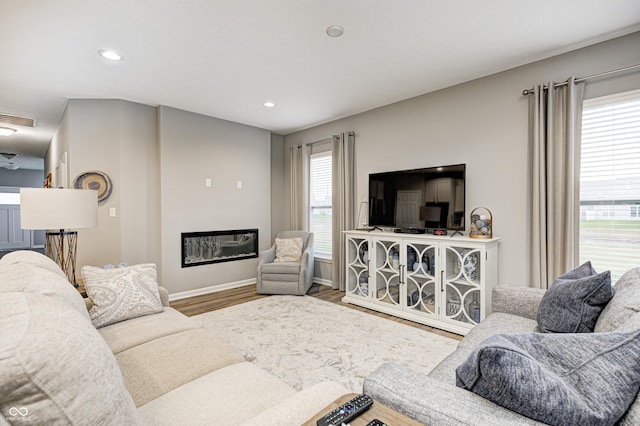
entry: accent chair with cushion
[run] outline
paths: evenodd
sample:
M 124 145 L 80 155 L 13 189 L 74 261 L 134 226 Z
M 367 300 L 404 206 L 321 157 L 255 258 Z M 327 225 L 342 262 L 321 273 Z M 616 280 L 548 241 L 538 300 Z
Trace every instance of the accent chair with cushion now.
M 313 233 L 304 231 L 284 231 L 279 233 L 273 246 L 268 250 L 261 252 L 259 263 L 257 269 L 257 293 L 262 294 L 295 295 L 305 295 L 311 286 L 313 281 L 314 258 L 313 245 L 314 237 Z

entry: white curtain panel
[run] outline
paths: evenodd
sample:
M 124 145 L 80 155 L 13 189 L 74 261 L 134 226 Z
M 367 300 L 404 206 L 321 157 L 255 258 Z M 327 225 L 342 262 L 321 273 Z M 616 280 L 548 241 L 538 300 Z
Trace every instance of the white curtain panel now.
M 578 265 L 579 223 L 579 194 L 582 111 L 582 104 L 584 93 L 584 82 L 576 83 L 572 76 L 566 84 L 556 87 L 552 81 L 546 84 L 547 89 L 542 85 L 536 85 L 530 99 L 529 110 L 532 182 L 532 213 L 530 227 L 531 242 L 530 263 L 530 286 L 538 288 L 547 288 L 558 276 Z
M 354 229 L 355 201 L 356 192 L 355 187 L 355 132 L 350 132 L 332 136 L 332 162 L 333 174 L 332 199 L 332 289 L 345 290 L 344 278 L 346 271 L 344 248 L 344 238 L 343 231 Z
M 290 207 L 290 230 L 298 230 L 309 231 L 309 219 L 308 215 L 309 205 L 309 147 L 303 143 L 303 145 L 293 146 L 289 147 L 290 155 L 290 196 L 291 200 Z

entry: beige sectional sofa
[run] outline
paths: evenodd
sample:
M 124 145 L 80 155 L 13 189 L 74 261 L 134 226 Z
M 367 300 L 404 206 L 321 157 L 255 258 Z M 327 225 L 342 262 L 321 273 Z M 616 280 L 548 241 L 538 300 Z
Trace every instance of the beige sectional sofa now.
M 168 306 L 168 293 L 160 286 L 160 294 L 164 307 L 162 312 L 138 317 L 95 329 L 86 310 L 88 304 L 69 283 L 55 263 L 45 256 L 32 252 L 14 252 L 0 260 L 0 424 L 29 424 L 118 425 L 139 424 L 162 425 L 236 425 L 299 425 L 348 391 L 339 384 L 324 382 L 298 392 L 278 378 L 246 361 L 230 346 L 199 326 L 196 322 Z

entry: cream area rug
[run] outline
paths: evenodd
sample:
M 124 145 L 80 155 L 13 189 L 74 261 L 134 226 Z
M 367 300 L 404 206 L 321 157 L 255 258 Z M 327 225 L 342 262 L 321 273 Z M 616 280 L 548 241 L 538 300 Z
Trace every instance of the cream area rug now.
M 217 337 L 227 342 L 245 356 L 247 360 L 268 371 L 299 391 L 324 380 L 330 380 L 340 383 L 353 392 L 361 392 L 364 378 L 385 362 L 401 363 L 420 373 L 427 373 L 457 348 L 458 340 L 442 336 L 308 296 L 272 296 L 192 317 Z

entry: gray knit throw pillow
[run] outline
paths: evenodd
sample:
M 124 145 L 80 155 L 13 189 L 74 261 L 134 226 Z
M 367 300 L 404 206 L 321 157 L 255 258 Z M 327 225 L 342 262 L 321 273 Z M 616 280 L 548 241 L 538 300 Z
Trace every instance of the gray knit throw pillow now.
M 553 333 L 584 333 L 593 332 L 598 317 L 614 294 L 609 271 L 597 274 L 589 261 L 577 268 L 558 277 L 542 298 L 538 308 L 537 317 L 539 331 Z
M 496 335 L 486 340 L 475 349 L 464 363 L 456 369 L 457 386 L 471 391 L 501 406 L 535 420 L 552 425 L 613 425 L 622 417 L 634 400 L 640 388 L 640 329 L 629 333 L 551 334 L 534 333 L 509 335 Z

